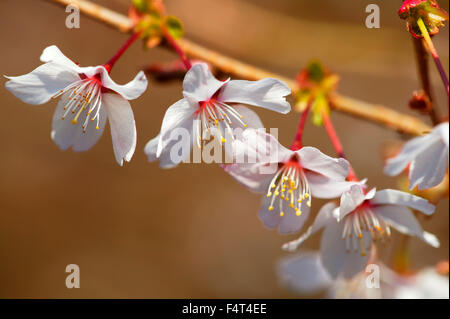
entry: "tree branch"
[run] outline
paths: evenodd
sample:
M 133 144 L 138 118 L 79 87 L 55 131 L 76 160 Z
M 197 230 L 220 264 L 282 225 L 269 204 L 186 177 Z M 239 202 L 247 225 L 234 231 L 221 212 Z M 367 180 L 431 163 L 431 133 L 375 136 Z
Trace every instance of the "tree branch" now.
M 399 132 L 414 135 L 420 135 L 431 130 L 431 127 L 415 117 L 401 113 L 381 105 L 375 105 L 338 94 L 333 94 L 331 105 L 333 109 L 376 123 L 395 130 Z M 295 92 L 298 88 L 294 80 L 267 71 L 242 62 L 201 46 L 193 42 L 186 39 L 178 39 L 178 43 L 187 55 L 207 62 L 226 73 L 232 74 L 240 78 L 250 80 L 258 80 L 269 77 L 278 79 L 284 82 Z M 127 17 L 116 12 L 86 0 L 47 0 L 54 3 L 58 3 L 65 6 L 72 4 L 78 6 L 81 12 L 97 20 L 99 20 L 123 32 L 131 32 L 133 28 L 133 22 Z

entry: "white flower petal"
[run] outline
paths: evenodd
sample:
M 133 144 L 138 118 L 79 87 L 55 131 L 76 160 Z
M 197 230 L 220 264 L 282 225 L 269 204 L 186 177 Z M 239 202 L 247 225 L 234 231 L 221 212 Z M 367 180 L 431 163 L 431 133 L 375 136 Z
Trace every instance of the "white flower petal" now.
M 178 165 L 178 163 L 174 163 L 170 158 L 170 152 L 164 151 L 161 153 L 160 158 L 156 157 L 157 148 L 159 141 L 160 137 L 159 133 L 155 138 L 151 139 L 146 145 L 144 151 L 147 156 L 149 162 L 152 162 L 159 161 L 159 167 L 167 169 L 172 168 Z
M 130 161 L 134 153 L 136 145 L 136 129 L 134 117 L 132 109 L 128 101 L 118 94 L 110 93 L 102 94 L 102 105 L 106 110 L 110 125 L 113 147 L 116 160 L 122 167 L 124 161 Z
M 284 215 L 281 220 L 277 231 L 281 234 L 294 234 L 298 232 L 303 226 L 307 220 L 309 216 L 310 212 L 310 207 L 306 205 L 303 205 L 301 210 L 302 212 L 301 216 L 297 216 L 295 210 L 287 205 L 283 208 L 284 212 Z
M 311 171 L 306 171 L 305 174 L 307 180 L 313 197 L 329 199 L 334 198 L 340 197 L 344 192 L 349 190 L 352 185 L 358 185 L 364 182 L 349 182 L 344 180 L 340 181 L 334 180 L 320 174 L 315 173 Z
M 263 129 L 246 129 L 243 133 L 243 140 L 248 148 L 253 150 L 257 153 L 256 160 L 259 162 L 269 162 L 271 163 L 280 162 L 280 163 L 288 161 L 295 153 L 289 149 L 286 148 L 282 145 L 279 142 L 273 135 L 269 134 Z M 247 152 L 251 152 L 248 149 Z
M 378 191 L 370 203 L 374 205 L 386 205 L 386 204 L 402 206 L 406 206 L 422 212 L 427 215 L 431 215 L 435 210 L 435 206 L 430 203 L 426 200 L 420 197 L 407 193 L 398 190 L 388 189 Z
M 287 203 L 283 209 L 284 215 L 282 218 L 279 211 L 277 206 L 273 211 L 269 211 L 270 202 L 271 198 L 265 197 L 262 204 L 262 207 L 259 213 L 259 217 L 263 223 L 267 228 L 272 229 L 278 228 L 278 232 L 283 235 L 288 234 L 292 234 L 298 232 L 302 227 L 307 219 L 309 215 L 310 208 L 308 206 L 302 207 L 302 212 L 301 216 L 297 216 L 295 211 Z
M 92 146 L 96 144 L 99 139 L 102 135 L 106 123 L 107 115 L 105 110 L 101 110 L 99 116 L 101 117 L 101 121 L 99 123 L 99 129 L 96 129 L 96 123 L 91 123 L 86 129 L 85 133 L 82 132 L 82 129 L 79 130 L 78 135 L 75 139 L 73 143 L 72 149 L 75 151 L 85 151 L 89 150 Z
M 291 94 L 290 88 L 283 82 L 279 80 L 270 78 L 267 78 L 257 81 L 234 80 L 227 83 L 221 89 L 217 100 L 227 103 L 242 103 L 257 106 L 271 110 L 284 114 L 288 113 L 291 109 L 290 105 L 286 100 L 286 96 Z
M 165 146 L 159 154 L 157 152 L 157 148 L 160 142 L 161 134 L 148 142 L 145 147 L 145 152 L 150 162 L 159 161 L 159 166 L 166 169 L 173 168 L 184 160 L 189 158 L 191 150 L 193 146 L 193 142 L 197 137 L 193 131 L 193 120 L 186 120 L 176 127 L 185 130 L 189 135 L 187 139 L 183 137 L 175 136 L 171 136 L 170 131 L 167 136 Z M 182 151 L 187 150 L 184 157 L 174 153 L 175 152 L 180 152 L 180 148 Z M 175 134 L 175 130 L 171 131 Z
M 447 153 L 449 150 L 449 122 L 445 122 L 445 123 L 440 124 L 433 129 L 437 134 L 439 134 L 442 140 L 446 146 L 447 148 Z
M 318 231 L 327 225 L 327 223 L 335 223 L 336 221 L 333 214 L 337 207 L 334 202 L 329 202 L 322 207 L 316 217 L 313 223 L 304 234 L 303 234 L 297 239 L 284 244 L 281 249 L 292 252 L 298 249 L 303 242 Z
M 215 78 L 208 68 L 207 64 L 203 63 L 199 63 L 192 66 L 190 70 L 186 74 L 183 83 L 183 94 L 191 97 L 197 101 L 195 102 L 201 102 L 210 100 L 213 96 L 223 85 L 227 83 L 226 81 L 220 81 Z
M 440 243 L 439 239 L 433 234 L 425 231 L 422 233 L 422 237 L 420 237 L 422 240 L 431 246 L 435 248 L 436 248 L 440 247 Z
M 406 169 L 406 168 L 413 159 L 413 154 L 408 155 L 404 155 L 400 154 L 395 157 L 388 159 L 384 168 L 384 173 L 387 175 L 391 176 L 395 176 L 399 174 Z
M 265 164 L 236 164 L 221 165 L 225 172 L 229 174 L 241 184 L 256 193 L 261 193 L 266 192 L 273 177 L 273 174 L 263 174 L 261 169 Z
M 160 136 L 160 134 L 159 133 L 156 137 L 150 140 L 149 140 L 145 146 L 144 151 L 147 156 L 149 162 L 154 162 L 158 160 L 158 157 L 156 156 L 157 150 L 157 146 L 159 142 Z
M 404 146 L 401 152 L 396 156 L 388 160 L 384 169 L 385 174 L 392 176 L 400 174 L 408 165 L 412 160 L 427 149 L 431 144 L 439 140 L 437 136 L 433 134 L 427 134 L 427 135 L 415 138 L 407 142 Z
M 429 233 L 423 231 L 422 228 L 412 212 L 406 207 L 400 206 L 386 205 L 384 206 L 380 206 L 373 208 L 373 211 L 380 216 L 389 224 L 400 232 L 409 235 L 416 236 L 424 241 L 433 247 L 439 247 L 439 242 L 437 238 L 433 235 Z
M 193 118 L 192 116 L 196 110 L 196 109 L 191 106 L 187 99 L 181 99 L 169 107 L 166 112 L 163 119 L 161 130 L 161 138 L 160 138 L 157 150 L 157 157 L 159 157 L 162 151 L 170 141 L 170 134 L 173 129 L 177 127 L 184 127 L 183 122 L 188 121 L 193 122 Z
M 330 276 L 322 265 L 319 253 L 308 252 L 304 252 L 300 255 L 287 257 L 281 260 L 278 265 L 277 270 L 278 276 L 283 284 L 288 288 L 301 294 L 316 294 L 330 287 L 333 282 Z
M 105 68 L 102 66 L 97 69 L 101 75 L 101 79 L 103 86 L 110 89 L 115 92 L 119 94 L 124 98 L 128 100 L 136 99 L 143 94 L 147 87 L 148 82 L 143 71 L 141 71 L 137 74 L 133 80 L 124 85 L 120 85 L 114 82 Z
M 100 109 L 99 118 L 100 118 L 98 131 L 96 128 L 96 122 L 92 123 L 88 123 L 85 134 L 83 130 L 82 126 L 86 118 L 85 114 L 82 114 L 76 124 L 72 124 L 72 117 L 69 116 L 63 120 L 62 119 L 65 112 L 64 107 L 69 103 L 67 99 L 71 92 L 66 92 L 61 98 L 56 108 L 53 116 L 51 138 L 57 144 L 60 149 L 65 150 L 71 147 L 75 151 L 86 151 L 96 144 L 99 139 L 102 135 L 106 123 L 107 115 L 103 108 Z
M 326 155 L 321 152 L 316 148 L 312 147 L 304 147 L 296 152 L 300 159 L 300 164 L 305 168 L 311 171 L 324 175 L 330 179 L 343 181 L 348 176 L 349 170 L 349 165 L 348 161 L 342 158 L 333 158 Z
M 377 191 L 376 188 L 371 188 L 373 189 L 369 190 L 370 191 L 366 193 L 365 198 L 367 200 L 369 200 L 375 197 Z M 366 181 L 367 180 L 362 181 L 365 183 Z
M 229 164 L 221 165 L 222 168 L 240 183 L 254 192 L 259 193 L 266 192 L 272 179 L 278 168 L 279 157 L 277 152 L 278 150 L 285 151 L 285 148 L 279 144 L 277 140 L 271 135 L 265 133 L 265 130 L 261 130 L 253 129 L 247 129 L 243 132 L 241 137 L 237 136 L 232 145 L 233 159 L 235 163 Z M 257 128 L 262 125 L 256 113 L 243 106 L 238 106 L 237 110 L 248 120 Z M 266 149 L 270 154 L 266 154 Z
M 242 117 L 242 121 L 246 124 L 248 128 L 260 129 L 264 128 L 264 126 L 261 120 L 258 115 L 247 107 L 242 105 L 232 105 L 234 106 L 230 106 L 235 109 Z M 242 127 L 240 123 L 233 121 L 231 127 Z
M 365 257 L 361 253 L 361 248 L 358 240 L 357 251 L 352 250 L 348 252 L 346 249 L 345 240 L 342 239 L 344 221 L 338 222 L 328 223 L 323 233 L 321 243 L 321 260 L 324 267 L 328 272 L 332 278 L 336 278 L 340 276 L 347 279 L 351 278 L 362 271 L 367 263 L 370 254 L 372 237 L 369 232 L 363 232 L 364 243 L 366 251 Z
M 423 269 L 417 274 L 408 278 L 402 279 L 404 280 L 394 287 L 394 298 L 399 299 L 449 299 L 449 280 L 448 276 L 438 274 L 435 268 L 431 267 Z
M 43 104 L 49 101 L 52 96 L 72 83 L 80 80 L 80 77 L 72 71 L 64 68 L 61 65 L 53 63 L 47 63 L 38 67 L 31 72 L 21 76 L 11 77 L 5 76 L 9 81 L 5 82 L 5 87 L 13 94 L 24 102 L 35 105 Z
M 339 220 L 343 219 L 345 216 L 353 211 L 366 200 L 366 198 L 363 189 L 361 185 L 352 185 L 349 191 L 343 193 L 340 200 L 340 215 Z
M 50 62 L 61 65 L 62 66 L 67 69 L 71 70 L 74 72 L 79 73 L 79 66 L 76 64 L 71 60 L 64 55 L 57 46 L 53 45 L 52 46 L 46 47 L 43 51 L 40 57 L 41 61 L 46 63 Z
M 410 188 L 412 191 L 417 185 L 419 190 L 431 188 L 436 186 L 442 182 L 447 170 L 449 154 L 448 155 L 448 150 L 445 145 L 441 140 L 437 140 L 413 160 L 410 167 L 409 177 L 410 181 Z
M 105 67 L 101 65 L 95 66 L 82 67 L 78 65 L 64 55 L 56 46 L 53 45 L 46 48 L 41 55 L 40 60 L 43 62 L 54 64 L 59 66 L 65 70 L 74 73 L 88 77 L 92 77 L 98 74 L 101 76 L 105 73 L 107 74 Z
M 274 136 L 266 133 L 264 129 L 246 129 L 243 133 L 241 139 L 237 138 L 233 143 L 233 153 L 235 164 L 222 165 L 222 168 L 231 175 L 239 182 L 253 191 L 259 193 L 266 192 L 274 175 L 278 170 L 278 163 L 286 161 L 295 154 L 293 151 L 289 150 L 282 146 Z
M 138 73 L 133 80 L 124 85 L 119 85 L 111 78 L 109 73 L 103 65 L 96 66 L 82 67 L 77 65 L 69 59 L 55 46 L 50 46 L 44 50 L 41 56 L 41 61 L 48 62 L 63 66 L 67 70 L 89 77 L 99 75 L 103 86 L 119 94 L 127 100 L 132 100 L 137 98 L 143 94 L 147 87 L 148 82 L 143 71 L 138 72 Z

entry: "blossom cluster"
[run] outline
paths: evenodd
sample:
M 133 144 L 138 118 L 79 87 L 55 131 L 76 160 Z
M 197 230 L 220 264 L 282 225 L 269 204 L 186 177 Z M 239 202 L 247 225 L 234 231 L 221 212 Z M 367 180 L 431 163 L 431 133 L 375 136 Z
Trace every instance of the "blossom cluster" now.
M 367 264 L 376 258 L 376 243 L 388 243 L 394 229 L 403 234 L 416 237 L 433 247 L 440 247 L 437 236 L 423 230 L 414 213 L 432 215 L 436 207 L 426 200 L 409 192 L 391 189 L 378 190 L 367 185 L 367 180 L 357 179 L 350 163 L 339 151 L 337 157 L 331 157 L 312 146 L 304 146 L 300 133 L 289 148 L 282 145 L 276 137 L 260 129 L 265 127 L 254 110 L 261 108 L 283 114 L 290 113 L 291 107 L 286 97 L 292 94 L 289 86 L 278 79 L 267 78 L 256 81 L 217 79 L 206 63 L 198 62 L 191 66 L 188 62 L 182 86 L 182 98 L 166 109 L 159 134 L 147 142 L 144 151 L 150 163 L 158 161 L 161 168 L 174 168 L 189 157 L 193 148 L 202 148 L 204 142 L 212 139 L 222 147 L 229 140 L 234 162 L 221 164 L 224 171 L 249 190 L 263 195 L 259 216 L 266 228 L 278 230 L 279 234 L 297 234 L 310 219 L 314 198 L 333 200 L 321 207 L 311 225 L 298 238 L 283 245 L 283 249 L 292 252 L 298 249 L 313 234 L 323 230 L 319 252 L 306 253 L 287 260 L 280 267 L 281 278 L 302 290 L 313 290 L 319 287 L 336 288 L 343 283 L 356 282 Z M 96 144 L 102 135 L 107 122 L 109 122 L 115 158 L 119 166 L 131 160 L 136 149 L 137 131 L 130 101 L 139 98 L 147 88 L 147 79 L 141 70 L 130 83 L 119 85 L 109 76 L 116 59 L 99 66 L 82 67 L 70 60 L 55 46 L 46 47 L 39 59 L 44 63 L 26 75 L 7 77 L 6 88 L 25 103 L 40 105 L 59 98 L 53 117 L 51 138 L 61 150 L 87 151 Z M 449 156 L 449 123 L 445 122 L 434 127 L 431 132 L 409 140 L 395 157 L 388 159 L 384 170 L 387 175 L 395 176 L 407 171 L 411 189 L 425 190 L 439 185 L 447 175 Z M 318 104 L 313 81 L 302 94 L 302 112 L 307 115 L 311 98 L 316 99 L 314 110 L 317 122 L 322 124 L 323 116 L 327 116 L 327 104 Z M 192 133 L 192 138 L 180 142 L 173 134 L 179 128 Z M 328 76 L 327 92 L 335 86 L 336 78 Z M 250 154 L 256 155 L 252 161 L 244 159 Z M 239 136 L 233 132 L 238 128 L 244 132 Z M 407 284 L 398 284 L 398 290 Z

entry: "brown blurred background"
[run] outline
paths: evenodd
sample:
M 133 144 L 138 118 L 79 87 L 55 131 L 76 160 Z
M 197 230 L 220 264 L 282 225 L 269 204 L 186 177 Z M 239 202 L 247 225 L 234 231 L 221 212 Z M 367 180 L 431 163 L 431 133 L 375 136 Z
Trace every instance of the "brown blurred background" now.
M 2 87 L 0 91 L 1 122 L 0 133 L 0 297 L 39 298 L 81 297 L 160 298 L 184 297 L 201 298 L 253 297 L 258 298 L 296 297 L 280 287 L 274 270 L 277 260 L 286 254 L 280 250 L 281 244 L 292 237 L 283 237 L 264 228 L 257 217 L 261 196 L 250 193 L 214 165 L 193 164 L 162 171 L 157 164 L 148 164 L 143 151 L 145 143 L 157 134 L 166 108 L 181 97 L 181 83 L 161 84 L 151 81 L 147 93 L 132 103 L 138 128 L 138 144 L 133 160 L 122 168 L 114 161 L 109 128 L 95 147 L 87 153 L 61 152 L 49 137 L 55 102 L 40 106 L 25 105 Z M 407 102 L 418 85 L 412 42 L 396 13 L 401 1 L 356 0 L 351 1 L 247 0 L 166 0 L 168 11 L 182 19 L 188 38 L 245 61 L 291 77 L 312 58 L 318 58 L 341 76 L 340 92 L 366 101 L 383 104 L 408 113 Z M 40 65 L 39 56 L 46 46 L 55 44 L 68 56 L 84 65 L 104 64 L 128 36 L 82 15 L 80 29 L 66 29 L 65 24 L 66 13 L 61 7 L 39 0 L 0 0 L 1 75 L 22 75 Z M 382 175 L 381 146 L 387 141 L 400 139 L 399 134 L 337 112 L 333 116 L 347 152 L 358 174 L 380 189 L 396 186 L 396 180 Z M 448 200 L 443 200 L 431 220 L 422 220 L 425 229 L 438 235 L 443 245 L 438 249 L 429 248 L 417 239 L 411 240 L 413 267 L 417 269 L 448 258 L 449 250 Z M 115 66 L 112 75 L 117 82 L 124 83 L 132 79 L 140 67 L 151 62 L 170 61 L 176 58 L 174 54 L 158 48 L 146 52 L 135 44 Z M 279 138 L 285 145 L 290 143 L 298 121 L 298 114 L 293 112 L 285 116 L 257 109 L 266 127 L 280 127 Z M 305 143 L 317 146 L 330 155 L 334 153 L 323 130 L 309 125 L 305 134 Z M 365 6 L 375 2 L 381 7 L 381 29 L 366 29 Z M 81 289 L 67 289 L 65 267 L 73 262 L 81 267 Z M 448 27 L 434 39 L 448 73 Z M 448 107 L 435 67 L 431 66 L 438 102 L 443 111 Z M 96 1 L 125 14 L 130 1 L 125 0 Z M 306 247 L 317 248 L 319 238 L 316 234 Z M 324 201 L 316 200 L 313 207 L 317 210 Z M 438 2 L 448 10 L 448 0 Z

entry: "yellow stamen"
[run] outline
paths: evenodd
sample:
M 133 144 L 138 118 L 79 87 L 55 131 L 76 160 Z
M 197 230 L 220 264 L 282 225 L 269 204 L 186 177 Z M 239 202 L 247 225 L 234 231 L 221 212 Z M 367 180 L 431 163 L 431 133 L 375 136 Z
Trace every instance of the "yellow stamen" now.
M 361 252 L 361 256 L 366 256 L 364 241 L 363 237 L 361 235 L 360 240 Z
M 72 125 L 73 123 L 74 125 L 78 123 L 77 122 L 78 118 L 83 110 L 87 103 L 87 101 L 83 102 L 83 104 L 77 114 L 72 121 Z

